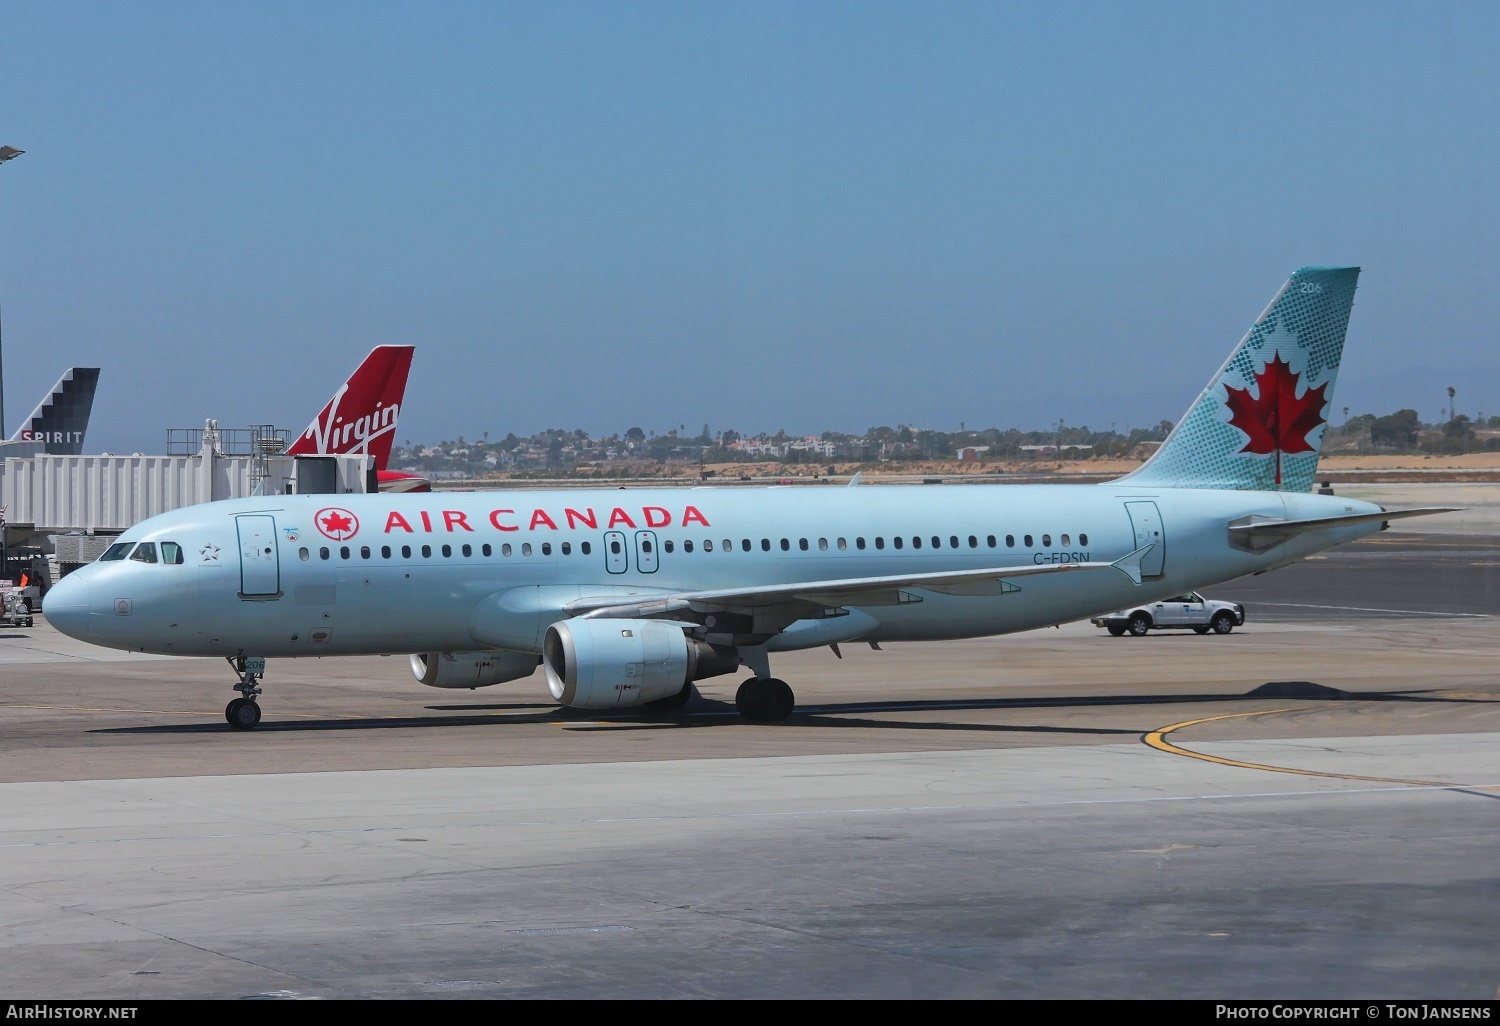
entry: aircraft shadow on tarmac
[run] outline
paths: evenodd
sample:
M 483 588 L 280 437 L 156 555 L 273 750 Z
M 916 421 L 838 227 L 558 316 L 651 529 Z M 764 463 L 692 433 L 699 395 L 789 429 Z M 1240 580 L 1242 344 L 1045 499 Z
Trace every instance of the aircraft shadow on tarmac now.
M 1461 704 L 1494 704 L 1494 700 L 1430 695 L 1421 690 L 1349 692 L 1308 681 L 1268 682 L 1242 694 L 1128 695 L 829 703 L 800 705 L 781 726 L 854 727 L 894 730 L 934 730 L 1136 736 L 1143 732 L 1137 729 L 903 720 L 886 718 L 895 713 L 1151 706 L 1279 700 Z M 459 715 L 263 720 L 256 732 L 280 732 L 500 726 L 531 723 L 574 724 L 574 731 L 616 731 L 740 726 L 739 714 L 732 703 L 699 697 L 681 709 L 670 711 L 630 710 L 617 712 L 574 709 L 536 702 L 427 706 L 427 710 L 463 713 Z M 227 732 L 231 728 L 220 722 L 101 728 L 91 734 L 190 734 Z

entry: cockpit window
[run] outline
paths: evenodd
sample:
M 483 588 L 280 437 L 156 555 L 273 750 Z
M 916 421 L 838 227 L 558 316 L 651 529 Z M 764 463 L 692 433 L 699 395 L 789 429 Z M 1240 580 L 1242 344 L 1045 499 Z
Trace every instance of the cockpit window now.
M 99 557 L 99 561 L 113 561 L 125 559 L 135 544 L 131 542 L 120 542 L 109 546 L 105 552 Z
M 156 543 L 140 543 L 130 557 L 131 560 L 147 563 L 157 563 Z
M 177 543 L 165 541 L 160 543 L 161 553 L 161 561 L 166 564 L 180 565 L 184 563 L 183 548 Z

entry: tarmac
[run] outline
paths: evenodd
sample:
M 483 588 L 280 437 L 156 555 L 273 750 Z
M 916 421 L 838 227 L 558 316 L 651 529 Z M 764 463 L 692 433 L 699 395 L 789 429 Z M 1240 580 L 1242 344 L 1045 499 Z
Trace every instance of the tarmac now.
M 738 677 L 712 678 L 679 715 L 601 717 L 556 708 L 538 678 L 471 692 L 423 689 L 397 657 L 272 662 L 258 731 L 233 733 L 222 722 L 233 676 L 221 662 L 136 656 L 79 645 L 45 626 L 0 631 L 0 989 L 17 998 L 912 998 L 1491 999 L 1499 984 L 1500 746 L 1500 486 L 1373 485 L 1387 505 L 1468 505 L 1471 512 L 1421 520 L 1422 533 L 1392 531 L 1290 568 L 1205 590 L 1247 604 L 1247 624 L 1226 637 L 1163 632 L 1115 639 L 1086 623 L 986 640 L 786 654 L 775 665 L 800 698 L 787 724 L 743 725 L 732 709 Z

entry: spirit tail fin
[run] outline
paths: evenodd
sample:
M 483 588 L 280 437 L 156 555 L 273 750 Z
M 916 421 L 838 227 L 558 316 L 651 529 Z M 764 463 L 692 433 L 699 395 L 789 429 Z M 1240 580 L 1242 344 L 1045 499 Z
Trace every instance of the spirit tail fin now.
M 56 455 L 80 455 L 100 374 L 100 368 L 69 368 L 59 379 L 50 392 L 19 426 L 10 441 L 41 441 L 44 453 Z
M 1291 276 L 1151 459 L 1138 470 L 1117 481 L 1141 486 L 1308 492 L 1312 488 L 1360 268 L 1303 267 Z

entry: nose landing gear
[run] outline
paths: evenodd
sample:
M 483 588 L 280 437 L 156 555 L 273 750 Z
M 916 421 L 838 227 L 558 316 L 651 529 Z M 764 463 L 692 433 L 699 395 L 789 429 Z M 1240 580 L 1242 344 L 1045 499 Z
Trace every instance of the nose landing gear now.
M 241 680 L 234 687 L 243 697 L 231 700 L 225 708 L 225 717 L 230 727 L 237 730 L 247 730 L 255 728 L 261 720 L 261 711 L 255 698 L 263 692 L 257 682 L 263 679 L 265 668 L 265 657 L 240 655 L 226 658 Z

